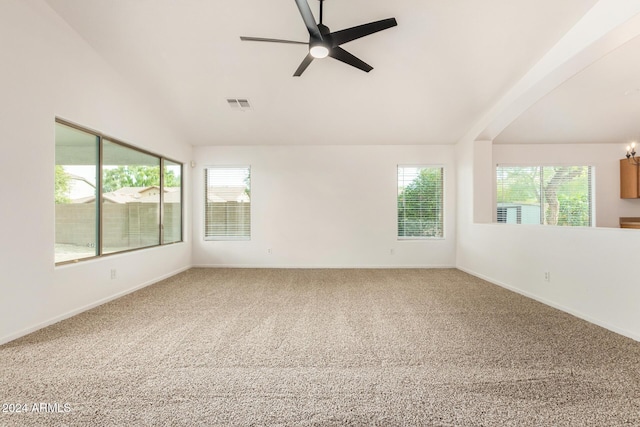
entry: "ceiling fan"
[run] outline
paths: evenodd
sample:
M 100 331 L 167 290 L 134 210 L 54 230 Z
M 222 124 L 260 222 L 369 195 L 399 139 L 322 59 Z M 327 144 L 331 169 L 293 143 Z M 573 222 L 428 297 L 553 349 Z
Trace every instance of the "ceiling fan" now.
M 329 28 L 323 24 L 323 4 L 324 0 L 320 0 L 320 19 L 317 25 L 307 0 L 295 0 L 303 20 L 309 32 L 309 42 L 241 36 L 240 39 L 244 41 L 252 41 L 294 44 L 303 44 L 309 46 L 309 52 L 293 75 L 300 76 L 315 58 L 324 58 L 328 56 L 366 72 L 372 71 L 373 67 L 341 48 L 340 45 L 371 34 L 396 26 L 397 22 L 394 17 L 357 26 L 335 32 L 331 32 Z

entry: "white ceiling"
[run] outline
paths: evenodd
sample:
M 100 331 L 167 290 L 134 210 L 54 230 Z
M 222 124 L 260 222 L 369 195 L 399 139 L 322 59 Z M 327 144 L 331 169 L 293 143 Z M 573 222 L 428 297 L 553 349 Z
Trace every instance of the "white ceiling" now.
M 323 20 L 333 31 L 394 16 L 399 25 L 342 46 L 375 68 L 368 74 L 329 58 L 314 61 L 301 78 L 291 76 L 308 51 L 304 46 L 239 41 L 241 35 L 306 41 L 309 37 L 293 0 L 47 0 L 51 7 L 115 69 L 168 117 L 192 145 L 275 144 L 454 144 L 595 4 L 597 0 L 384 0 L 326 0 Z M 547 142 L 559 135 L 581 141 L 594 131 L 572 129 L 571 123 L 588 120 L 597 129 L 594 117 L 613 119 L 604 105 L 598 110 L 588 109 L 583 101 L 590 96 L 615 97 L 626 90 L 640 88 L 638 68 L 628 74 L 632 82 L 611 81 L 592 88 L 592 80 L 608 74 L 607 66 L 594 65 L 594 72 L 589 69 L 535 105 L 497 138 L 502 142 Z M 254 108 L 247 112 L 234 111 L 227 106 L 226 98 L 248 98 Z M 625 47 L 610 55 L 618 60 L 612 71 L 626 64 Z M 576 91 L 584 95 L 577 100 L 585 108 L 569 112 Z M 623 98 L 628 103 L 640 104 L 640 94 Z M 308 0 L 315 14 L 319 8 L 317 0 Z M 586 86 L 594 92 L 583 92 Z
M 640 37 L 636 37 L 609 53 L 580 72 L 541 99 L 507 127 L 493 142 L 499 143 L 614 143 L 627 146 L 627 141 L 640 139 Z

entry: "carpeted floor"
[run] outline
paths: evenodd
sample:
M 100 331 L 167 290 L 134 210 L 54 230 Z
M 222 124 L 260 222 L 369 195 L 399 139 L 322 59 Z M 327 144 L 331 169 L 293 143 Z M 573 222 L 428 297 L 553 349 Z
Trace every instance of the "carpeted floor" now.
M 450 426 L 640 426 L 640 344 L 456 270 L 286 270 L 194 269 L 0 347 L 0 426 L 84 425 L 89 426 L 178 425 L 286 426 L 395 425 Z M 27 413 L 16 413 L 13 404 L 26 405 Z

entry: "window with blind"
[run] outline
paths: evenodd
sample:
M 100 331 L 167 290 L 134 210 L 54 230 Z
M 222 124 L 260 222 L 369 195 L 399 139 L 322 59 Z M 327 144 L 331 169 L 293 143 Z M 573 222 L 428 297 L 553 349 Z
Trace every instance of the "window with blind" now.
M 444 171 L 442 167 L 398 166 L 397 171 L 398 175 L 397 218 L 397 234 L 399 239 L 416 239 L 443 238 L 443 189 Z
M 497 223 L 524 224 L 535 224 L 565 226 L 593 226 L 593 171 L 591 166 L 512 166 L 498 165 L 496 175 Z
M 240 167 L 210 167 L 205 170 L 205 207 L 204 236 L 205 240 L 249 240 L 251 233 L 251 208 L 250 185 L 250 167 L 245 165 Z

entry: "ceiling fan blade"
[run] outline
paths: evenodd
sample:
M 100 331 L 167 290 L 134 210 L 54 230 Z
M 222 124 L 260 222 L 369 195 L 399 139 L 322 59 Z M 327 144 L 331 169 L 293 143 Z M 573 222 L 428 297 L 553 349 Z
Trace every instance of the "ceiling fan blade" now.
M 330 34 L 333 46 L 335 47 L 353 40 L 378 32 L 398 25 L 395 18 L 390 18 L 365 24 L 334 32 Z
M 268 42 L 280 43 L 293 44 L 299 44 L 308 45 L 308 42 L 303 42 L 279 39 L 265 38 L 252 37 L 240 36 L 241 41 L 247 41 Z
M 369 65 L 340 47 L 335 47 L 329 51 L 329 55 L 333 58 L 366 72 L 370 71 L 374 68 Z
M 305 0 L 295 0 L 305 24 L 311 37 L 317 40 L 323 40 L 323 38 L 307 1 Z
M 298 77 L 302 75 L 302 74 L 313 60 L 315 58 L 309 53 L 304 59 L 294 74 L 294 77 Z

